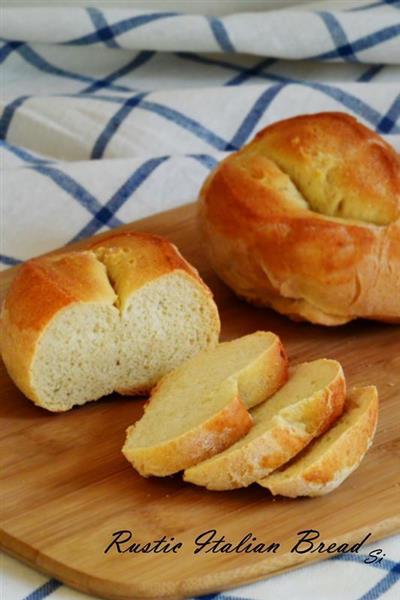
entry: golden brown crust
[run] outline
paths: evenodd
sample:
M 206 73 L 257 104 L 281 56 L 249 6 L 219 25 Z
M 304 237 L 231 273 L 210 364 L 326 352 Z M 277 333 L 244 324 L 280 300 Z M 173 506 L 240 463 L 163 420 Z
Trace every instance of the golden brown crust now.
M 121 233 L 114 233 L 91 244 L 90 248 L 102 262 L 106 265 L 108 274 L 119 295 L 128 296 L 140 287 L 162 275 L 177 270 L 182 270 L 194 278 L 210 293 L 208 288 L 201 279 L 196 269 L 189 264 L 181 255 L 175 245 L 160 236 L 146 233 L 123 232 Z
M 129 462 L 144 476 L 152 475 L 163 476 L 185 469 L 223 450 L 245 435 L 254 421 L 246 409 L 264 401 L 279 389 L 287 379 L 287 358 L 279 337 L 269 332 L 259 331 L 244 337 L 265 340 L 259 353 L 238 370 L 227 377 L 205 396 L 193 370 L 185 363 L 162 378 L 152 391 L 149 401 L 145 404 L 145 414 L 142 420 L 128 428 L 123 452 Z M 186 400 L 194 403 L 189 410 L 197 416 L 201 411 L 203 402 L 217 412 L 207 419 L 204 415 L 197 424 L 182 434 L 177 434 L 161 443 L 152 441 L 152 426 L 171 435 L 171 414 L 173 410 L 183 420 L 183 424 L 188 423 L 182 414 L 183 409 L 178 410 L 174 402 L 176 389 L 179 389 L 180 376 L 189 372 L 194 381 Z M 169 396 L 166 422 L 161 422 L 162 416 L 156 422 L 153 412 L 152 419 L 145 421 L 148 411 L 155 410 L 164 404 L 166 389 Z M 204 350 L 189 361 L 198 366 L 203 364 L 205 354 L 210 353 L 215 356 L 215 350 Z M 137 437 L 138 430 L 145 432 L 151 445 L 143 446 L 143 438 Z M 218 353 L 228 346 L 236 341 L 221 343 L 218 348 Z
M 206 294 L 212 299 L 212 293 L 200 277 L 198 271 L 184 259 L 176 246 L 164 238 L 151 234 L 139 232 L 122 232 L 112 234 L 90 245 L 96 256 L 106 267 L 108 276 L 118 296 L 117 306 L 123 311 L 133 293 L 138 289 L 156 278 L 174 271 L 182 271 L 199 285 Z M 215 304 L 214 319 L 216 329 L 220 330 L 219 314 Z
M 39 340 L 55 316 L 64 309 L 76 303 L 118 304 L 121 309 L 138 288 L 163 275 L 179 270 L 195 281 L 209 297 L 214 307 L 214 327 L 217 332 L 220 328 L 218 310 L 212 299 L 212 293 L 199 276 L 197 272 L 180 254 L 175 246 L 161 237 L 143 233 L 123 232 L 113 233 L 99 241 L 88 244 L 88 249 L 41 257 L 27 262 L 20 267 L 4 301 L 0 318 L 0 352 L 10 376 L 27 397 L 40 404 L 31 380 L 32 365 Z
M 185 481 L 204 486 L 210 490 L 228 490 L 247 486 L 264 477 L 290 460 L 315 438 L 330 428 L 342 412 L 346 393 L 346 386 L 343 372 L 341 368 L 336 378 L 324 389 L 319 393 L 293 407 L 295 414 L 280 418 L 273 426 L 257 437 L 252 439 L 246 444 L 230 452 L 224 453 L 185 471 L 184 476 Z
M 74 303 L 85 302 L 113 304 L 115 300 L 115 293 L 108 280 L 105 268 L 95 257 L 93 253 L 84 251 L 34 259 L 21 266 L 9 290 L 2 307 L 0 326 L 1 331 L 0 342 L 1 355 L 10 376 L 27 397 L 39 403 L 36 393 L 32 386 L 31 377 L 32 364 L 39 339 L 56 314 Z
M 284 172 L 288 173 L 297 186 L 307 199 L 313 209 L 324 214 L 384 225 L 396 221 L 400 215 L 400 198 L 399 159 L 394 149 L 379 136 L 348 114 L 337 112 L 329 112 L 312 115 L 305 115 L 281 121 L 270 126 L 258 133 L 252 145 L 257 147 L 259 151 L 275 162 Z
M 357 420 L 333 443 L 311 462 L 291 475 L 285 476 L 285 471 L 275 473 L 259 482 L 262 486 L 266 487 L 275 495 L 283 495 L 291 497 L 324 495 L 337 487 L 358 467 L 371 444 L 375 433 L 378 418 L 379 404 L 377 390 L 373 385 L 366 387 L 353 389 L 346 400 L 343 417 L 348 418 L 352 411 L 360 406 L 361 402 L 365 402 L 365 409 Z M 314 442 L 319 445 L 323 438 Z M 307 457 L 307 449 L 303 457 Z M 338 426 L 342 425 L 340 419 Z M 296 461 L 292 465 L 296 467 Z
M 227 448 L 247 433 L 252 425 L 252 419 L 239 396 L 236 389 L 231 401 L 221 410 L 205 422 L 177 437 L 155 446 L 136 448 L 129 448 L 129 436 L 135 424 L 127 429 L 126 442 L 122 450 L 123 454 L 139 473 L 145 477 L 153 475 L 164 476 L 172 474 L 187 468 Z
M 400 322 L 400 163 L 395 151 L 378 136 L 347 115 L 326 113 L 289 119 L 266 128 L 245 148 L 224 160 L 205 182 L 200 197 L 200 219 L 213 265 L 223 280 L 241 296 L 256 304 L 270 306 L 291 317 L 328 325 L 343 323 L 358 317 Z

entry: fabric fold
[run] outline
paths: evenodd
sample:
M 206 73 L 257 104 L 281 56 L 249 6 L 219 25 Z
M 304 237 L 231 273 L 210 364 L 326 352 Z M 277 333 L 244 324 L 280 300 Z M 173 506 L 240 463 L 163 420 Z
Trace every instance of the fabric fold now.
M 3 9 L 0 37 L 12 44 L 19 43 L 38 43 L 61 44 L 71 46 L 102 46 L 132 50 L 179 51 L 229 53 L 244 53 L 275 58 L 329 61 L 397 64 L 400 60 L 400 18 L 395 6 L 391 10 L 377 11 L 372 6 L 362 11 L 296 10 L 292 8 L 277 10 L 232 14 L 219 17 L 196 14 L 186 14 L 175 11 L 150 11 L 104 8 L 49 8 L 44 11 L 39 8 L 26 8 L 22 20 L 18 10 L 10 8 Z

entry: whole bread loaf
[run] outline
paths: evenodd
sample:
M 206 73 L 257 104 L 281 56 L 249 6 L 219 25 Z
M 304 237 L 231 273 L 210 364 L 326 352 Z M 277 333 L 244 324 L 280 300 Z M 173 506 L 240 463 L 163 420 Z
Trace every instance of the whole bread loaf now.
M 220 163 L 207 179 L 200 193 L 199 215 L 211 261 L 218 274 L 238 295 L 257 305 L 269 306 L 290 317 L 325 325 L 343 324 L 357 317 L 400 323 L 400 159 L 394 149 L 380 137 L 350 116 L 342 113 L 321 113 L 291 118 L 266 127 L 249 144 Z
M 93 244 L 88 249 L 34 259 L 21 266 L 2 306 L 0 346 L 1 354 L 10 376 L 25 395 L 37 404 L 51 411 L 64 411 L 115 391 L 125 394 L 147 393 L 163 376 L 199 351 L 217 345 L 220 328 L 218 311 L 210 292 L 197 273 L 183 258 L 175 247 L 165 239 L 147 234 L 122 233 L 112 235 Z

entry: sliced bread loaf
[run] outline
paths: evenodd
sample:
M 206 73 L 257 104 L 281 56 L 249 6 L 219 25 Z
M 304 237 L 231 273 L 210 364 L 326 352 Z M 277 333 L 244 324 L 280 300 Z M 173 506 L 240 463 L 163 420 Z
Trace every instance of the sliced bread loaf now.
M 157 236 L 125 232 L 111 235 L 86 250 L 39 258 L 28 262 L 21 267 L 13 282 L 3 305 L 0 322 L 0 347 L 3 360 L 11 377 L 25 395 L 39 405 L 51 411 L 64 411 L 75 405 L 99 398 L 114 391 L 132 394 L 149 391 L 164 375 L 201 350 L 217 345 L 220 326 L 217 308 L 208 289 L 196 272 L 183 258 L 171 243 Z
M 372 442 L 376 428 L 378 416 L 378 398 L 377 389 L 373 386 L 369 386 L 352 390 L 346 401 L 343 415 L 332 428 L 303 452 L 301 456 L 286 468 L 276 472 L 258 482 L 262 486 L 267 488 L 275 495 L 282 495 L 291 497 L 304 496 L 320 496 L 328 493 L 340 485 L 359 465 Z
M 127 430 L 127 436 L 122 452 L 138 472 L 144 476 L 155 475 L 162 476 L 171 474 L 191 466 L 225 449 L 247 433 L 253 422 L 246 408 L 258 404 L 274 393 L 287 379 L 287 361 L 279 338 L 272 333 L 258 332 L 229 342 L 219 344 L 216 348 L 203 351 L 164 377 L 152 393 L 142 418 Z
M 206 487 L 211 490 L 226 490 L 247 486 L 284 464 L 299 452 L 314 438 L 326 430 L 342 411 L 345 395 L 345 381 L 343 371 L 340 364 L 333 360 L 322 359 L 300 365 L 294 368 L 288 382 L 267 401 L 250 412 L 255 423 L 247 435 L 221 453 L 184 471 L 184 479 L 189 482 Z

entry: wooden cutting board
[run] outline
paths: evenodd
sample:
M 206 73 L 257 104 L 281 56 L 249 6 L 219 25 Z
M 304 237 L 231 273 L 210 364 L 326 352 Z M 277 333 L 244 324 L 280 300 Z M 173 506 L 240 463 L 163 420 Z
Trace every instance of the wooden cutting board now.
M 128 229 L 153 232 L 167 236 L 198 269 L 215 294 L 221 315 L 223 340 L 263 329 L 280 334 L 293 363 L 324 356 L 341 360 L 350 384 L 377 384 L 381 401 L 379 426 L 374 444 L 359 469 L 336 491 L 325 497 L 314 499 L 273 499 L 266 490 L 254 485 L 247 489 L 230 492 L 209 492 L 182 482 L 180 477 L 143 479 L 131 468 L 120 452 L 126 427 L 142 415 L 143 400 L 116 396 L 58 415 L 50 414 L 31 404 L 15 387 L 1 366 L 0 378 L 2 428 L 0 436 L 2 529 L 0 542 L 5 550 L 36 568 L 82 591 L 113 599 L 152 598 L 176 598 L 225 589 L 272 575 L 311 561 L 326 558 L 327 554 L 289 552 L 298 540 L 298 532 L 312 529 L 320 531 L 320 541 L 337 544 L 360 542 L 369 532 L 373 541 L 400 530 L 400 327 L 362 321 L 332 329 L 293 323 L 271 311 L 254 308 L 237 299 L 217 278 L 210 268 L 196 228 L 194 205 L 188 205 L 129 225 Z M 194 553 L 196 537 L 213 528 L 230 543 L 237 544 L 249 533 L 267 546 L 273 543 L 281 544 L 276 552 L 246 553 Z M 151 542 L 165 536 L 183 544 L 177 553 L 128 553 L 104 552 L 114 533 L 122 530 L 132 531 L 132 542 Z M 5 292 L 15 272 L 12 268 L 0 275 L 1 295 Z

